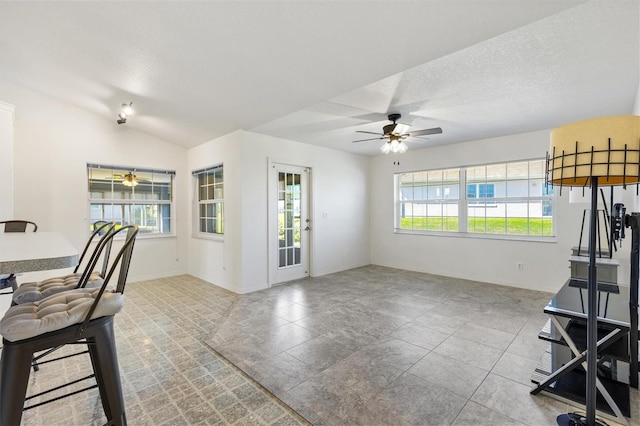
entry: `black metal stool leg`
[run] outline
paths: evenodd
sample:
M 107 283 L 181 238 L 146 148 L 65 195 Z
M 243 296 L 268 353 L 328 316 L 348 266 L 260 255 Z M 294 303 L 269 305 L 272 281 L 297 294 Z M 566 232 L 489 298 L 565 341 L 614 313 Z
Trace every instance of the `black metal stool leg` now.
M 104 411 L 110 424 L 119 425 L 126 425 L 125 409 L 116 350 L 115 338 L 113 327 L 113 316 L 111 320 L 102 324 L 97 328 L 92 331 L 91 343 L 89 346 L 89 350 L 96 378 L 99 388 Z
M 104 380 L 102 376 L 102 370 L 100 367 L 100 358 L 95 347 L 95 340 L 93 337 L 89 337 L 86 339 L 88 346 L 88 350 L 94 374 L 97 383 L 101 401 L 105 415 L 109 421 L 112 417 L 111 411 L 110 407 L 104 384 Z
M 0 425 L 19 425 L 21 420 L 30 372 L 33 351 L 30 345 L 12 345 L 10 342 L 4 341 L 0 363 Z

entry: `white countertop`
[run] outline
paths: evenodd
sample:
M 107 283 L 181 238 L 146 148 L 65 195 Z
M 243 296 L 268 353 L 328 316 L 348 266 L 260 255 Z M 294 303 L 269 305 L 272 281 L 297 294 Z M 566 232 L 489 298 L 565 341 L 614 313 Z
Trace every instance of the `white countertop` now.
M 6 274 L 66 268 L 76 266 L 78 259 L 78 251 L 58 232 L 27 232 L 25 233 L 0 233 L 0 274 Z

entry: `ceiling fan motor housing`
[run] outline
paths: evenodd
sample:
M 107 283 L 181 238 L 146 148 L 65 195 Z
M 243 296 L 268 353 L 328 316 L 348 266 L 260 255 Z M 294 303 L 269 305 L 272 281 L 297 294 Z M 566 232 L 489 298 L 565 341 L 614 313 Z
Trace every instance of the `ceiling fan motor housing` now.
M 392 124 L 389 124 L 384 126 L 383 129 L 383 134 L 386 135 L 391 135 L 397 126 L 396 122 Z
M 383 134 L 386 136 L 390 135 L 394 133 L 394 131 L 398 125 L 398 124 L 395 122 L 401 118 L 401 114 L 397 113 L 393 113 L 388 115 L 388 119 L 394 123 L 383 126 Z
M 391 113 L 393 114 L 389 114 L 388 117 L 389 120 L 395 123 L 397 121 L 401 118 L 401 114 L 397 113 Z

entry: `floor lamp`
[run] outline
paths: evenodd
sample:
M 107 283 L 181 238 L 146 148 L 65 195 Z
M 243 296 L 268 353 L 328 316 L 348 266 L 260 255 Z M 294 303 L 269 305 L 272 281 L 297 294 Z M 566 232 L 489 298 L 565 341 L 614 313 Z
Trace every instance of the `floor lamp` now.
M 551 135 L 550 151 L 547 155 L 547 183 L 556 186 L 587 187 L 591 187 L 591 210 L 589 228 L 589 256 L 587 326 L 586 416 L 571 417 L 565 414 L 558 417 L 558 424 L 588 425 L 593 426 L 598 424 L 596 420 L 597 376 L 597 275 L 596 258 L 597 210 L 598 190 L 599 186 L 614 186 L 640 183 L 640 116 L 617 116 L 586 120 L 566 125 L 552 130 Z

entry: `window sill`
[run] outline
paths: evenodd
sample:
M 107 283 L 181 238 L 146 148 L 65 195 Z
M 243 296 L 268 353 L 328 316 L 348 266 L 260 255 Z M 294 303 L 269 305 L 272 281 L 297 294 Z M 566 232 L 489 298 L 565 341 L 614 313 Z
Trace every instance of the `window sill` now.
M 145 234 L 139 232 L 136 238 L 138 241 L 143 240 L 154 240 L 171 239 L 175 239 L 177 238 L 176 234 L 170 233 L 172 234 Z M 113 239 L 119 241 L 124 241 L 126 238 L 126 233 L 122 232 L 124 233 L 118 234 Z
M 427 231 L 406 230 L 398 229 L 394 229 L 394 234 L 415 235 L 461 238 L 486 239 L 496 240 L 530 242 L 551 243 L 557 243 L 557 236 L 534 236 L 512 235 L 486 234 L 463 232 L 449 232 Z
M 224 234 L 211 234 L 197 233 L 193 233 L 191 236 L 192 238 L 197 239 L 214 241 L 218 241 L 223 242 L 224 240 Z
M 161 239 L 176 238 L 176 234 L 174 233 L 162 233 L 164 234 L 156 233 L 143 233 L 139 232 L 137 238 L 140 239 Z

